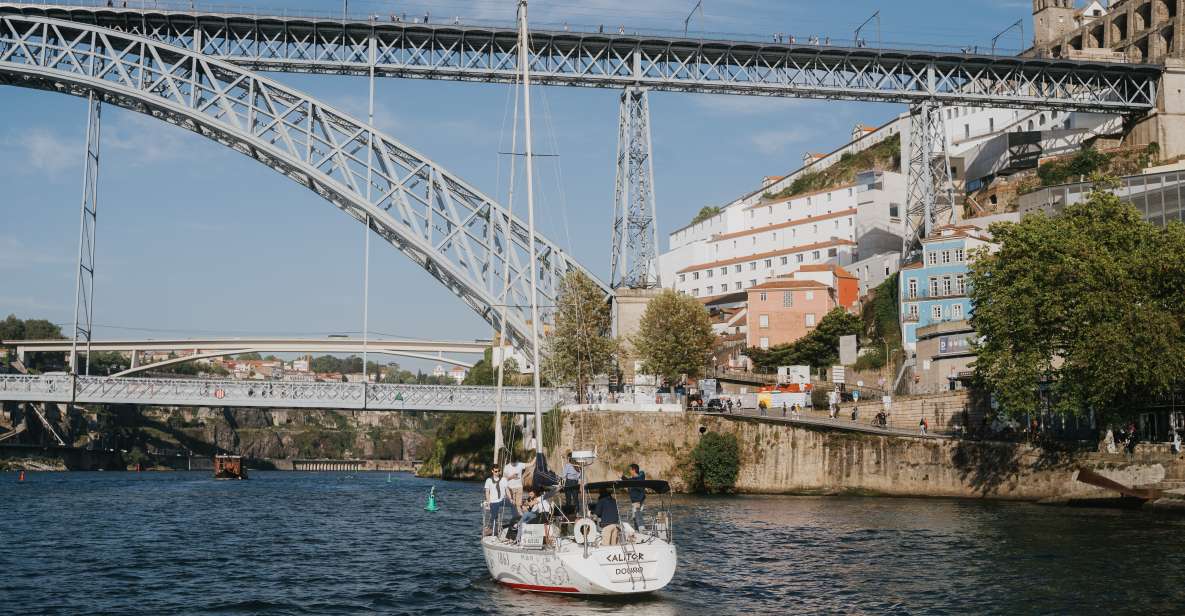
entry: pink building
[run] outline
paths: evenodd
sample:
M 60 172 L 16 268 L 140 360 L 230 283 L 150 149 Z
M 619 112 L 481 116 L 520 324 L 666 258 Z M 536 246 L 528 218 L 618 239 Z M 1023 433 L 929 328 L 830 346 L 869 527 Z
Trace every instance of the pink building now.
M 749 347 L 767 348 L 778 345 L 791 343 L 801 338 L 814 329 L 823 316 L 838 305 L 838 298 L 834 288 L 816 280 L 800 280 L 785 278 L 779 278 L 748 288 L 747 343 Z

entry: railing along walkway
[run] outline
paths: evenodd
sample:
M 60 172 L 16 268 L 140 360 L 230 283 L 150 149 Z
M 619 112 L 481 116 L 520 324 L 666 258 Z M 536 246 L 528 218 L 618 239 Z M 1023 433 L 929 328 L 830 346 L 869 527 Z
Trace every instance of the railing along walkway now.
M 165 406 L 216 406 L 382 410 L 494 412 L 497 390 L 493 387 L 403 384 L 307 383 L 221 379 L 167 379 L 82 376 L 75 378 L 69 375 L 11 375 L 0 375 L 0 400 L 6 401 L 160 405 Z M 503 388 L 503 412 L 518 414 L 533 412 L 533 390 L 529 388 Z M 563 390 L 543 389 L 543 408 L 548 409 L 565 400 Z

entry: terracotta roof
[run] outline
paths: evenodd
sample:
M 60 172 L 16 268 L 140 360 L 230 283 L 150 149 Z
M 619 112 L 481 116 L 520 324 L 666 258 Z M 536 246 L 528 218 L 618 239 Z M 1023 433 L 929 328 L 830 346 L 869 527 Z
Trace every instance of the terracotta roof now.
M 898 270 L 903 270 L 916 269 L 920 268 L 924 265 L 921 261 L 918 261 L 902 266 Z
M 855 187 L 857 183 L 849 183 L 829 188 L 798 194 L 789 197 L 773 200 L 761 202 L 746 207 L 745 210 L 753 209 L 759 207 L 765 207 L 775 205 L 828 193 Z
M 934 229 L 933 234 L 922 239 L 922 243 L 940 241 L 951 238 L 957 238 L 962 237 L 976 239 L 991 242 L 990 238 L 982 235 L 983 231 L 980 227 L 972 225 L 955 225 L 951 224 L 942 226 Z M 950 235 L 943 235 L 943 231 L 950 231 Z
M 856 214 L 856 208 L 850 208 L 844 210 L 798 219 L 776 224 L 772 224 L 747 230 L 713 236 L 710 241 L 719 241 L 751 235 L 758 233 L 788 228 Z
M 747 291 L 752 292 L 756 290 L 779 289 L 831 288 L 827 285 L 818 281 L 808 280 L 798 280 L 776 279 L 748 288 Z
M 798 271 L 808 272 L 827 271 L 832 271 L 837 278 L 849 278 L 853 279 L 858 278 L 840 266 L 833 264 L 812 264 L 798 267 Z
M 717 295 L 707 296 L 701 298 L 697 298 L 700 302 L 706 305 L 735 296 L 733 301 L 742 302 L 747 299 L 747 294 L 743 291 L 735 291 Z
M 798 253 L 823 248 L 828 248 L 838 246 L 855 246 L 856 242 L 840 239 L 834 239 L 790 248 L 723 260 L 692 265 L 677 271 L 676 273 L 684 273 L 713 267 L 731 265 L 745 262 Z

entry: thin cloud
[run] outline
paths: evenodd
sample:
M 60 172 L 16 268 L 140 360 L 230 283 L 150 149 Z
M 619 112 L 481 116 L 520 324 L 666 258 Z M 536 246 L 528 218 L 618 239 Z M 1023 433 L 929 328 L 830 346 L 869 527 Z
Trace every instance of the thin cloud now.
M 750 141 L 757 150 L 768 155 L 784 154 L 791 145 L 801 145 L 810 138 L 810 133 L 797 129 L 787 129 L 785 130 L 772 130 L 762 131 L 750 137 Z
M 42 173 L 55 176 L 82 163 L 80 152 L 82 139 L 73 139 L 51 131 L 45 127 L 33 127 L 10 135 L 3 140 L 6 145 L 18 148 L 24 155 L 17 158 L 27 163 L 17 168 L 27 173 Z
M 0 236 L 0 270 L 6 269 L 10 270 L 23 269 L 30 266 L 61 265 L 70 263 L 74 260 L 59 252 L 54 252 L 46 250 L 39 250 L 29 246 L 17 238 L 10 236 Z

